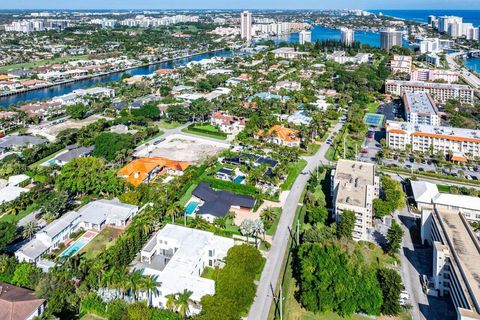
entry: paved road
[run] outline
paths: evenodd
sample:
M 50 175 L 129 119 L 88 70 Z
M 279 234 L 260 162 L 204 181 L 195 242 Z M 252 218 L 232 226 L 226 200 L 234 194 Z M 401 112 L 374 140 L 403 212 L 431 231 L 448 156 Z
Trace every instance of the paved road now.
M 413 319 L 420 320 L 426 319 L 420 310 L 419 304 L 428 305 L 428 299 L 422 290 L 419 278 L 420 274 L 416 268 L 413 262 L 417 261 L 416 265 L 419 262 L 414 255 L 415 248 L 409 233 L 409 228 L 415 224 L 414 219 L 415 219 L 408 211 L 406 207 L 399 212 L 396 213 L 396 220 L 401 226 L 404 232 L 400 257 L 401 259 L 401 273 L 405 288 L 410 296 L 409 302 L 412 306 L 411 314 Z M 406 253 L 411 255 L 410 259 L 406 257 Z
M 457 64 L 455 60 L 456 56 L 463 54 L 463 52 L 459 53 L 454 53 L 447 55 L 446 56 L 447 61 L 450 68 L 450 69 L 459 71 L 462 77 L 467 83 L 473 87 L 478 90 L 480 89 L 480 79 L 466 68 L 462 66 Z
M 248 317 L 249 320 L 267 320 L 273 300 L 273 295 L 272 291 L 276 288 L 282 266 L 285 253 L 287 249 L 289 234 L 289 228 L 292 228 L 294 218 L 300 199 L 302 193 L 309 179 L 310 175 L 320 164 L 329 162 L 324 158 L 329 146 L 325 142 L 314 156 L 305 158 L 308 163 L 303 171 L 296 180 L 285 202 L 278 226 L 277 230 L 274 236 L 272 245 L 268 254 L 265 266 L 260 279 L 255 300 L 250 310 Z M 334 128 L 329 137 L 333 136 L 342 128 L 343 124 L 339 122 Z

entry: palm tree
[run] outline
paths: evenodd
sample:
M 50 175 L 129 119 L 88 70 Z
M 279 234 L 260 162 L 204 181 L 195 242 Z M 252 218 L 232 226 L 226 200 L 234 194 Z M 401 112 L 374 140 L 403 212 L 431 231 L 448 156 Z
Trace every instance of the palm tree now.
M 219 217 L 214 220 L 214 224 L 219 228 L 221 229 L 225 229 L 226 227 L 226 219 L 222 217 Z
M 135 271 L 128 276 L 127 287 L 133 295 L 134 301 L 137 301 L 137 295 L 141 286 L 141 284 L 143 276 L 140 269 Z
M 29 221 L 24 227 L 22 234 L 24 238 L 28 238 L 30 241 L 38 229 L 38 227 L 35 221 Z
M 175 215 L 176 215 L 182 212 L 183 208 L 180 206 L 178 202 L 174 202 L 176 203 L 172 203 L 167 209 L 166 213 L 172 217 L 172 222 L 174 225 L 175 221 Z
M 159 282 L 157 282 L 154 275 L 149 275 L 151 276 L 144 276 L 142 283 L 142 288 L 147 291 L 148 298 L 147 305 L 150 306 L 152 305 L 152 301 L 153 297 L 158 295 L 157 287 L 161 285 Z
M 167 301 L 166 302 L 166 308 L 172 311 L 174 311 L 176 307 L 176 294 L 170 294 L 166 296 Z
M 272 207 L 267 207 L 262 211 L 261 216 L 262 220 L 267 224 L 273 223 L 277 216 L 277 211 Z
M 182 318 L 184 318 L 188 316 L 189 312 L 189 308 L 191 303 L 191 299 L 190 299 L 193 293 L 193 292 L 186 289 L 181 293 L 178 293 L 177 296 L 176 301 L 176 305 L 178 312 Z

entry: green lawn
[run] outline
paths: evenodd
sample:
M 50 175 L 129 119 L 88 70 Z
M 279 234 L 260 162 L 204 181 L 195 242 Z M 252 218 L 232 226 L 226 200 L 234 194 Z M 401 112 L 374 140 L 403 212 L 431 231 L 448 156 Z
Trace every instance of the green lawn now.
M 83 55 L 79 56 L 68 56 L 50 59 L 41 60 L 28 62 L 24 63 L 8 65 L 0 67 L 0 72 L 6 72 L 21 69 L 31 69 L 41 67 L 52 64 L 61 63 L 71 61 L 80 60 L 84 60 L 88 58 L 88 55 Z
M 209 124 L 204 125 L 196 124 L 195 127 L 196 128 L 203 130 L 205 130 L 205 132 L 200 132 L 192 130 L 191 131 L 188 127 L 181 130 L 183 132 L 195 135 L 207 137 L 221 140 L 225 140 L 228 138 L 225 136 L 220 135 L 222 134 L 220 130 L 216 127 Z
M 310 156 L 312 156 L 316 154 L 321 147 L 321 144 L 314 143 L 310 143 L 308 147 L 306 152 L 305 155 Z
M 445 185 L 441 185 L 437 184 L 437 189 L 438 187 L 439 192 L 444 193 L 450 193 L 450 186 Z
M 40 165 L 45 162 L 52 159 L 61 153 L 65 151 L 66 151 L 66 149 L 62 149 L 50 155 L 30 165 L 29 164 L 29 168 L 33 168 Z
M 198 183 L 193 183 L 182 196 L 179 201 L 179 203 L 181 206 L 185 206 L 192 196 L 192 193 L 198 185 Z
M 16 215 L 8 214 L 10 215 L 4 215 L 0 216 L 0 222 L 5 222 L 16 223 L 23 218 L 37 209 L 39 207 L 35 204 L 31 204 L 33 205 L 28 206 L 25 210 L 21 211 Z
M 106 227 L 93 239 L 83 248 L 80 253 L 86 252 L 84 253 L 88 259 L 92 259 L 96 257 L 101 253 L 114 244 L 116 240 L 122 232 L 122 230 L 115 229 L 110 227 Z
M 306 166 L 307 165 L 307 161 L 303 159 L 299 159 L 295 164 L 291 164 L 288 169 L 289 173 L 284 183 L 282 184 L 281 189 L 285 191 L 286 190 L 290 190 L 292 187 L 296 179 L 301 172 Z
M 367 106 L 368 112 L 371 113 L 376 113 L 377 107 L 378 109 L 379 103 L 377 102 L 372 102 L 374 103 L 369 103 Z
M 182 125 L 181 123 L 173 121 L 174 122 L 168 122 L 162 119 L 157 124 L 159 128 L 164 129 L 174 129 Z
M 274 221 L 272 225 L 266 232 L 267 235 L 273 236 L 275 233 L 277 229 L 280 218 L 282 211 L 282 209 L 280 208 L 275 208 L 275 209 L 277 212 L 277 217 Z

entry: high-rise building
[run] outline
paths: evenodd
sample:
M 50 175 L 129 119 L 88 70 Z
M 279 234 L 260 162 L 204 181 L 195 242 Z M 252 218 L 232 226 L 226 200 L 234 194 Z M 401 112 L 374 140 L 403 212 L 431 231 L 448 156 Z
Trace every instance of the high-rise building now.
M 428 25 L 432 27 L 436 26 L 435 25 L 436 20 L 437 22 L 436 16 L 433 15 L 429 15 L 428 18 Z
M 438 31 L 444 33 L 449 33 L 449 26 L 454 23 L 458 24 L 461 26 L 463 22 L 463 18 L 462 17 L 452 16 L 440 16 L 438 19 Z
M 392 28 L 387 28 L 389 29 L 384 29 L 380 31 L 381 49 L 388 50 L 389 50 L 394 46 L 401 46 L 402 44 L 402 32 L 396 30 Z
M 311 31 L 305 30 L 301 30 L 303 31 L 299 32 L 299 42 L 300 44 L 311 43 Z
M 355 226 L 352 234 L 352 238 L 357 241 L 362 240 L 369 240 L 369 235 L 373 226 L 373 199 L 378 198 L 380 186 L 380 179 L 376 172 L 376 166 L 373 164 L 349 160 L 340 159 L 337 163 L 336 169 L 331 171 L 331 194 L 333 198 L 334 208 L 334 216 L 337 223 L 342 219 L 342 214 L 346 211 L 353 211 L 355 214 Z
M 241 19 L 241 38 L 246 40 L 247 42 L 251 41 L 252 37 L 252 15 L 249 11 L 245 11 L 241 13 L 240 21 Z
M 346 28 L 342 28 L 340 29 L 341 33 L 341 39 L 342 43 L 348 46 L 352 45 L 354 41 L 354 31 L 350 29 Z

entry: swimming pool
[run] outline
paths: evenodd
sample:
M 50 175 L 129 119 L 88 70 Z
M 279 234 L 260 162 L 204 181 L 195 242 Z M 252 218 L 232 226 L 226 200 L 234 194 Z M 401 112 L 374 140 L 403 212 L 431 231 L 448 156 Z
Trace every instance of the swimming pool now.
M 232 181 L 235 183 L 240 184 L 245 180 L 245 176 L 238 176 Z
M 60 257 L 70 257 L 77 253 L 79 251 L 88 243 L 88 239 L 84 239 L 83 237 L 76 241 L 60 254 Z
M 185 212 L 187 215 L 191 215 L 195 212 L 199 205 L 199 203 L 194 201 L 190 201 L 186 206 L 185 208 Z

